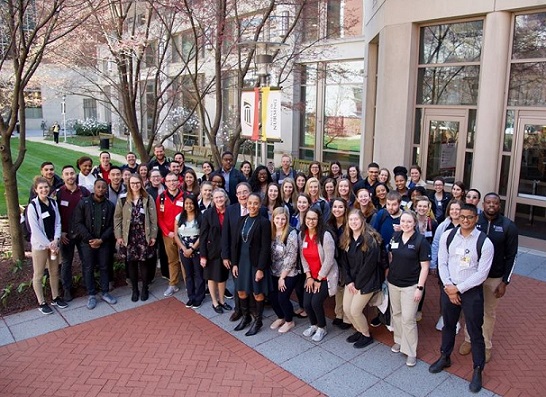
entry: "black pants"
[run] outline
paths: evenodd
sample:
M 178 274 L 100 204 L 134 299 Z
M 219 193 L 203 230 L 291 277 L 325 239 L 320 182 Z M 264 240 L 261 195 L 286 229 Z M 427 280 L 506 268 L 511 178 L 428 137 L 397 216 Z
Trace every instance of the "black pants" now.
M 143 289 L 147 288 L 150 281 L 149 268 L 147 261 L 128 261 L 127 264 L 128 275 L 132 285 L 133 290 L 138 290 L 138 282 L 139 270 L 141 277 L 142 281 Z
M 103 294 L 109 292 L 109 269 L 113 261 L 111 245 L 109 242 L 105 242 L 98 248 L 91 248 L 89 244 L 85 243 L 81 243 L 82 261 L 82 271 L 88 295 L 96 295 L 94 273 L 95 267 L 99 269 L 100 275 L 100 286 Z
M 304 291 L 304 309 L 308 315 L 309 319 L 311 325 L 316 325 L 320 328 L 326 327 L 326 320 L 324 308 L 324 303 L 328 296 L 328 284 L 326 280 L 322 280 L 320 288 L 318 292 L 316 293 Z
M 73 276 L 72 267 L 75 249 L 76 247 L 78 250 L 79 256 L 82 257 L 82 253 L 81 246 L 80 242 L 74 239 L 69 239 L 68 244 L 60 244 L 61 258 L 61 280 L 63 287 L 64 291 L 70 291 L 73 286 Z M 81 261 L 84 260 L 80 257 Z
M 278 318 L 283 319 L 288 322 L 291 322 L 293 319 L 293 306 L 290 297 L 292 293 L 297 282 L 298 276 L 290 277 L 285 277 L 285 284 L 286 288 L 285 291 L 279 291 L 278 286 L 279 277 L 272 276 L 273 282 L 273 290 L 269 294 L 269 301 L 274 311 Z
M 165 246 L 163 242 L 163 238 L 162 233 L 158 233 L 158 235 L 156 241 L 156 247 L 158 247 L 158 253 L 160 264 L 160 269 L 162 277 L 169 279 L 169 270 L 167 252 L 166 254 Z M 155 267 L 155 262 L 154 265 Z
M 58 144 L 59 142 L 59 132 L 55 132 L 53 133 L 54 141 L 54 142 Z
M 442 332 L 442 337 L 441 352 L 449 356 L 452 352 L 454 347 L 456 332 L 456 325 L 460 315 L 461 310 L 463 311 L 468 332 L 471 340 L 474 368 L 479 367 L 483 369 L 485 365 L 485 344 L 482 329 L 484 313 L 484 306 L 483 289 L 481 285 L 469 290 L 460 295 L 461 301 L 461 305 L 454 305 L 442 288 L 441 294 L 442 312 L 444 322 L 444 326 Z

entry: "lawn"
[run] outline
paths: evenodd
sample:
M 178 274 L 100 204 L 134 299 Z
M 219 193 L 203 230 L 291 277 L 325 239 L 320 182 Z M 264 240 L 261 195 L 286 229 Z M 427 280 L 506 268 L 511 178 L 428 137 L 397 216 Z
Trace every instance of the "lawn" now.
M 34 177 L 40 173 L 40 165 L 45 161 L 51 161 L 55 166 L 57 174 L 59 174 L 63 166 L 69 164 L 75 165 L 78 158 L 87 154 L 83 151 L 79 152 L 64 149 L 62 150 L 55 146 L 27 141 L 27 151 L 23 163 L 17 173 L 19 200 L 20 204 L 27 204 L 31 185 Z M 0 186 L 0 215 L 7 215 L 4 182 Z M 14 157 L 18 154 L 19 139 L 12 139 L 11 144 Z
M 83 150 L 83 148 L 91 146 L 98 147 L 96 143 L 98 138 L 94 137 L 86 136 L 81 136 L 74 135 L 70 136 L 67 136 L 67 140 L 66 143 L 81 146 Z M 111 153 L 117 154 L 125 156 L 129 150 L 128 148 L 127 141 L 116 137 L 114 137 L 114 141 L 113 146 L 110 147 L 108 151 Z M 64 137 L 60 136 L 60 142 L 64 142 Z M 53 140 L 52 136 L 45 139 L 52 141 Z

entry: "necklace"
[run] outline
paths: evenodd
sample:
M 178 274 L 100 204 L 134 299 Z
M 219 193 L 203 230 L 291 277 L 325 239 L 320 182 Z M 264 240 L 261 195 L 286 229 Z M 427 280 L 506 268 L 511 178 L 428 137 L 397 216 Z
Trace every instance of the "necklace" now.
M 252 223 L 246 232 L 246 237 L 245 235 L 245 231 L 248 219 L 250 218 L 250 216 L 245 219 L 242 230 L 242 239 L 244 243 L 247 243 L 250 233 L 251 230 L 256 220 L 256 218 L 253 218 L 253 222 Z

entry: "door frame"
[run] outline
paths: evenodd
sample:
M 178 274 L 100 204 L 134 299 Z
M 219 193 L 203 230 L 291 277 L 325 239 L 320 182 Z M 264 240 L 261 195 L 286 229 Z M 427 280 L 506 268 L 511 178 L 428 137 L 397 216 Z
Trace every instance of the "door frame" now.
M 468 124 L 468 109 L 444 108 L 425 108 L 422 121 L 421 150 L 422 150 L 421 165 L 423 172 L 426 177 L 427 185 L 431 179 L 427 176 L 428 170 L 428 149 L 429 143 L 430 121 L 436 120 L 441 121 L 450 121 L 459 123 L 459 128 L 457 144 L 457 151 L 456 172 L 454 177 L 454 181 L 463 180 L 464 174 L 464 166 L 466 147 L 466 143 Z

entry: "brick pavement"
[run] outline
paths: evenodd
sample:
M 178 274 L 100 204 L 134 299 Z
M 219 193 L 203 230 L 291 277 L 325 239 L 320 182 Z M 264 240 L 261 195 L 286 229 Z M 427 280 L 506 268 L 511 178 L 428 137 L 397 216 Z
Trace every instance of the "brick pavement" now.
M 546 283 L 527 277 L 515 275 L 507 289 L 507 293 L 502 299 L 497 310 L 497 319 L 493 341 L 492 359 L 486 366 L 484 373 L 484 387 L 500 395 L 507 396 L 542 396 L 546 395 L 546 320 Z M 427 292 L 424 306 L 423 319 L 419 324 L 419 335 L 418 358 L 430 364 L 438 358 L 442 332 L 435 331 L 435 324 L 438 319 L 439 291 L 436 277 L 430 277 L 427 283 Z M 458 354 L 459 345 L 465 340 L 462 330 L 457 337 L 451 367 L 447 371 L 470 381 L 472 374 L 472 355 L 462 356 Z M 388 345 L 393 343 L 392 335 L 383 327 L 372 329 L 374 338 Z
M 313 388 L 265 358 L 175 299 L 165 299 L 158 302 L 5 346 L 0 348 L 0 396 L 151 396 L 212 396 L 216 395 L 235 396 L 317 396 L 322 395 Z

